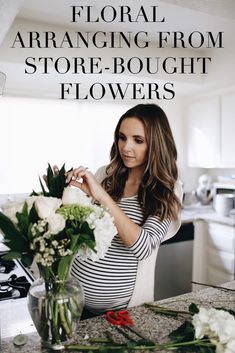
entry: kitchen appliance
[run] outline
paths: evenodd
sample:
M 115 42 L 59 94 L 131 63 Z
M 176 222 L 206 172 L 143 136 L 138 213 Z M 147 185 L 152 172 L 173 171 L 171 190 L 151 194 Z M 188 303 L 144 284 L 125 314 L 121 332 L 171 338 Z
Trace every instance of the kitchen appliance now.
M 162 243 L 159 248 L 156 262 L 155 273 L 155 292 L 154 299 L 159 300 L 190 292 L 192 289 L 192 264 L 193 252 L 194 230 L 194 225 L 191 223 L 183 223 L 176 235 L 170 239 Z
M 235 183 L 214 183 L 213 186 L 213 207 L 218 214 L 224 216 L 228 217 L 230 215 L 230 211 L 235 208 Z
M 213 193 L 214 197 L 218 194 L 235 194 L 235 182 L 233 183 L 226 183 L 216 182 L 218 183 L 213 183 Z
M 217 194 L 215 197 L 214 204 L 214 208 L 217 213 L 222 216 L 228 217 L 230 215 L 230 211 L 234 208 L 235 208 L 235 193 L 233 194 L 223 193 L 225 194 Z
M 190 192 L 184 192 L 183 197 L 183 207 L 185 208 L 190 207 L 194 207 L 200 204 L 199 203 L 199 202 L 196 195 L 196 191 L 194 190 Z
M 198 180 L 198 184 L 195 194 L 196 192 L 196 197 L 198 200 L 202 205 L 208 205 L 211 201 L 213 196 L 212 193 L 211 177 L 209 175 L 205 174 L 204 174 L 200 176 Z
M 22 265 L 19 261 L 15 260 L 6 260 L 3 258 L 5 251 L 0 254 L 0 301 L 12 299 L 26 298 L 30 286 L 33 280 L 32 276 L 30 274 Z
M 7 260 L 3 259 L 3 255 L 7 253 L 8 249 L 0 240 L 0 313 L 1 311 L 0 320 L 0 338 L 2 339 L 14 336 L 20 333 L 26 333 L 35 332 L 35 328 L 28 311 L 27 304 L 27 294 L 30 286 L 34 279 L 30 272 L 17 260 Z

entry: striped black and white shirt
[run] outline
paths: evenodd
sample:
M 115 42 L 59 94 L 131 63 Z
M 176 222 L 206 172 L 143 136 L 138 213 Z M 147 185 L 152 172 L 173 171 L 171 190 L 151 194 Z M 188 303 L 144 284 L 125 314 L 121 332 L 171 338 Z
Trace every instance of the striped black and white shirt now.
M 72 276 L 77 277 L 82 284 L 84 290 L 86 307 L 92 312 L 101 313 L 110 309 L 114 310 L 127 307 L 129 301 L 132 295 L 135 283 L 137 270 L 138 261 L 147 258 L 151 253 L 154 248 L 158 247 L 166 234 L 170 223 L 169 220 L 160 221 L 157 216 L 149 216 L 143 225 L 140 235 L 136 241 L 132 246 L 126 246 L 118 235 L 114 237 L 111 244 L 106 253 L 104 258 L 97 261 L 87 260 L 82 260 L 77 257 L 73 263 L 71 271 Z M 143 214 L 137 196 L 122 198 L 118 204 L 125 214 L 137 224 L 141 224 L 143 218 Z

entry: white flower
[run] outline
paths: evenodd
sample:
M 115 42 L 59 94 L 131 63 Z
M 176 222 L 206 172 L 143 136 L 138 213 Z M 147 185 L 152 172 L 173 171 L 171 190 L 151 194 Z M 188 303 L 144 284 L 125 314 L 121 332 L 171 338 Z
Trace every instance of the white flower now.
M 29 196 L 26 200 L 28 208 L 28 211 L 30 211 L 33 205 L 33 204 L 37 198 L 39 196 Z
M 226 348 L 225 353 L 234 353 L 235 351 L 235 339 L 233 339 L 229 341 Z
M 77 204 L 87 206 L 92 204 L 91 198 L 90 198 L 83 193 L 82 191 L 77 188 L 69 187 L 68 187 L 64 189 L 64 190 L 62 198 L 62 204 L 65 205 Z
M 117 230 L 113 222 L 111 215 L 103 208 L 97 205 L 93 205 L 93 209 L 94 211 L 90 214 L 86 220 L 91 229 L 93 229 L 96 243 L 95 247 L 96 253 L 87 247 L 83 247 L 79 249 L 79 253 L 80 257 L 84 259 L 89 258 L 94 261 L 104 257 L 107 250 L 110 245 L 113 238 L 117 233 Z
M 36 223 L 34 223 L 31 229 L 32 234 L 34 237 L 38 235 L 38 233 L 44 233 L 43 237 L 45 237 L 46 232 L 45 234 L 44 232 L 46 231 L 47 222 L 44 220 L 40 220 Z
M 59 244 L 57 240 L 53 240 L 52 243 L 52 245 L 56 248 L 58 245 Z
M 200 308 L 199 313 L 194 315 L 193 318 L 192 322 L 195 328 L 195 337 L 197 338 L 201 338 L 208 334 L 210 330 L 209 328 L 209 324 L 208 324 L 210 312 L 208 309 L 204 308 Z
M 48 231 L 52 234 L 56 234 L 63 230 L 65 227 L 65 220 L 62 215 L 54 213 L 49 217 L 47 218 L 48 226 Z
M 55 213 L 55 211 L 59 208 L 62 203 L 60 199 L 52 197 L 38 196 L 36 197 L 35 198 L 35 207 L 39 217 L 43 219 L 49 218 L 51 215 Z
M 24 203 L 24 201 L 13 201 L 6 204 L 7 205 L 2 206 L 3 212 L 6 216 L 10 218 L 10 220 L 16 224 L 18 223 L 18 221 L 16 217 L 16 213 L 18 212 L 22 212 L 23 207 Z
M 225 348 L 223 344 L 219 342 L 215 339 L 210 339 L 211 343 L 215 345 L 216 347 L 216 353 L 223 353 L 225 352 Z
M 217 310 L 213 308 L 208 309 L 204 308 L 200 308 L 199 313 L 194 315 L 192 322 L 194 326 L 195 330 L 195 338 L 203 338 L 204 336 L 208 336 L 212 343 L 216 344 L 216 353 L 234 353 L 235 341 L 235 317 L 226 311 L 222 310 Z

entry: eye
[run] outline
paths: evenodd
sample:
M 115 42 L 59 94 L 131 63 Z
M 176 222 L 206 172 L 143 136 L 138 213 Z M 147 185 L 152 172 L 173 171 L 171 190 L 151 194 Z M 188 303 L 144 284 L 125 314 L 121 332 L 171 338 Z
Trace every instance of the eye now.
M 118 140 L 120 140 L 125 141 L 126 137 L 122 134 L 118 134 Z
M 141 144 L 145 142 L 141 139 L 137 138 L 135 138 L 135 142 L 138 144 Z

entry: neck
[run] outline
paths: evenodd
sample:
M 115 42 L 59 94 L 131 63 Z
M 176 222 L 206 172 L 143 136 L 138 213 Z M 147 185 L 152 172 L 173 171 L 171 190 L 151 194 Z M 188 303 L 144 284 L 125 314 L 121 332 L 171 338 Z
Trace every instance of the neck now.
M 137 168 L 133 168 L 129 169 L 128 178 L 128 182 L 134 183 L 136 184 L 140 184 L 141 182 L 144 171 L 144 167 L 139 167 Z

